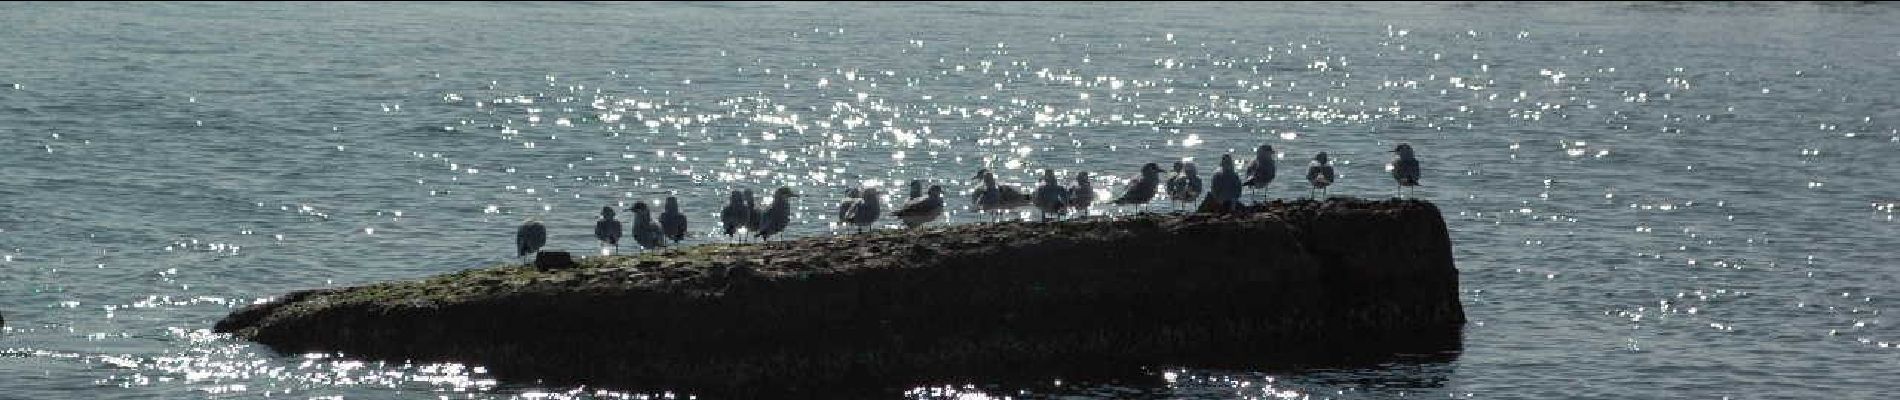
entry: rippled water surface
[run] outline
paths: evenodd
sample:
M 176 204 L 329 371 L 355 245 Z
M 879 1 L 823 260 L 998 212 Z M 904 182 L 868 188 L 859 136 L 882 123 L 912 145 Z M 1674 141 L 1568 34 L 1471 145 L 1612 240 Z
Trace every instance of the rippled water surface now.
M 583 388 L 498 384 L 479 366 L 367 363 L 320 355 L 282 355 L 208 331 L 213 322 L 234 308 L 292 290 L 427 276 L 510 259 L 514 227 L 531 216 L 548 222 L 553 248 L 596 252 L 589 230 L 596 209 L 678 195 L 704 243 L 727 189 L 788 186 L 801 191 L 792 236 L 840 234 L 828 212 L 848 185 L 898 187 L 916 177 L 949 189 L 953 224 L 977 220 L 964 196 L 976 169 L 991 167 L 1005 183 L 1027 185 L 1041 168 L 1095 173 L 1098 191 L 1117 194 L 1142 163 L 1192 159 L 1208 174 L 1220 155 L 1269 142 L 1281 152 L 1282 175 L 1266 197 L 1305 196 L 1293 172 L 1318 150 L 1333 154 L 1342 179 L 1333 195 L 1392 196 L 1383 168 L 1393 144 L 1411 142 L 1424 160 L 1422 196 L 1439 203 L 1450 223 L 1470 321 L 1457 357 L 1349 368 L 1224 370 L 1158 365 L 1140 382 L 1050 382 L 1027 392 L 986 382 L 946 382 L 910 391 L 918 399 L 1059 395 L 1101 398 L 1878 398 L 1890 395 L 1900 358 L 1900 334 L 1883 320 L 1900 291 L 1900 187 L 1891 180 L 1900 167 L 1899 9 L 1891 5 L 1425 4 L 95 4 L 0 4 L 0 272 L 0 398 L 541 398 L 642 396 Z

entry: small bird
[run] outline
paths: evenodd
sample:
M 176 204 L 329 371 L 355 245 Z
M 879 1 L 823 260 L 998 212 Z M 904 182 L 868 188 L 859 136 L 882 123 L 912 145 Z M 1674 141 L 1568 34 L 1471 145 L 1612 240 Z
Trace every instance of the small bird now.
M 723 232 L 729 239 L 739 230 L 748 226 L 753 212 L 747 201 L 745 192 L 738 190 L 732 190 L 729 196 L 729 203 L 721 210 L 721 220 Z
M 1181 204 L 1193 202 L 1200 197 L 1203 188 L 1193 163 L 1176 162 L 1174 169 L 1176 174 L 1167 181 L 1167 192 L 1171 201 L 1178 209 Z
M 935 220 L 941 216 L 944 204 L 942 187 L 937 185 L 931 185 L 925 197 L 911 200 L 901 208 L 890 214 L 897 217 L 909 228 L 914 228 Z
M 1398 185 L 1397 197 L 1404 198 L 1404 193 L 1409 186 L 1415 195 L 1415 189 L 1419 184 L 1421 173 L 1421 167 L 1410 144 L 1400 143 L 1392 152 L 1397 154 L 1393 161 L 1388 164 L 1387 168 Z
M 635 213 L 631 228 L 631 234 L 635 241 L 647 250 L 657 249 L 665 246 L 665 235 L 663 230 L 652 218 L 649 206 L 643 202 L 637 202 L 629 209 Z
M 1329 163 L 1327 152 L 1320 152 L 1313 159 L 1306 175 L 1306 178 L 1313 188 L 1309 192 L 1309 197 L 1313 197 L 1313 191 L 1318 191 L 1319 194 L 1324 195 L 1328 187 L 1332 184 L 1336 182 L 1336 176 L 1332 167 Z
M 1091 183 L 1087 172 L 1078 172 L 1075 177 L 1076 185 L 1068 189 L 1069 206 L 1086 217 L 1090 206 L 1094 203 L 1096 196 Z
M 1069 205 L 1068 191 L 1061 186 L 1053 170 L 1045 169 L 1042 179 L 1042 183 L 1033 194 L 1033 202 L 1040 212 L 1040 219 L 1047 220 L 1050 214 L 1054 214 L 1059 217 L 1067 213 Z
M 1243 185 L 1239 175 L 1235 170 L 1235 163 L 1231 154 L 1222 156 L 1219 168 L 1212 177 L 1209 191 L 1199 210 L 1203 212 L 1228 212 L 1239 208 Z
M 617 250 L 618 246 L 618 241 L 621 237 L 623 233 L 622 225 L 615 218 L 615 211 L 609 206 L 604 206 L 600 213 L 600 219 L 596 224 L 594 232 L 595 237 L 601 242 L 603 242 Z
M 844 198 L 839 205 L 836 216 L 840 225 L 848 224 L 848 220 L 851 212 L 856 209 L 858 202 L 861 201 L 861 189 L 856 187 L 846 189 Z
M 790 187 L 779 187 L 774 193 L 769 207 L 761 212 L 761 217 L 758 221 L 757 236 L 763 239 L 769 240 L 770 236 L 780 233 L 789 225 L 791 212 L 790 207 L 790 198 L 799 197 Z
M 518 229 L 517 238 L 518 258 L 533 254 L 546 244 L 547 234 L 546 228 L 537 220 L 533 219 L 529 219 Z
M 676 244 L 684 239 L 687 233 L 688 221 L 687 217 L 680 211 L 678 201 L 676 197 L 670 196 L 664 199 L 664 211 L 660 217 L 660 224 L 666 237 Z
M 973 202 L 977 207 L 977 211 L 984 212 L 998 210 L 1007 210 L 1030 205 L 1031 199 L 1019 189 L 1013 186 L 997 184 L 994 174 L 989 169 L 980 169 L 973 179 L 980 179 L 984 184 L 971 192 Z
M 1274 157 L 1275 151 L 1271 145 L 1262 145 L 1257 147 L 1255 157 L 1246 164 L 1244 172 L 1246 179 L 1242 184 L 1247 187 L 1260 189 L 1264 198 L 1265 192 L 1277 173 Z
M 1155 196 L 1161 183 L 1160 175 L 1162 171 L 1156 163 L 1147 163 L 1142 167 L 1141 176 L 1130 183 L 1128 189 L 1119 197 L 1111 202 L 1118 205 L 1137 204 L 1147 205 Z
M 853 208 L 845 216 L 844 220 L 853 225 L 857 226 L 860 232 L 875 223 L 881 213 L 881 194 L 877 188 L 865 188 L 860 191 L 861 198 L 853 204 Z
M 925 196 L 923 182 L 924 181 L 914 179 L 908 182 L 908 196 L 905 201 L 908 201 L 918 199 Z

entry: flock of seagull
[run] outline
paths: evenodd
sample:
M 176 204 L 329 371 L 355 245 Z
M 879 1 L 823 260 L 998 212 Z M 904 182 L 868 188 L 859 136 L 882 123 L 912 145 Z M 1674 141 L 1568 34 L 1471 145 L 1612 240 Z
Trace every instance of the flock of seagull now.
M 1193 162 L 1174 162 L 1171 177 L 1163 181 L 1161 167 L 1155 163 L 1143 164 L 1139 175 L 1122 194 L 1108 202 L 1114 205 L 1147 205 L 1162 193 L 1177 209 L 1200 198 L 1199 212 L 1221 212 L 1240 208 L 1243 188 L 1265 190 L 1277 174 L 1272 145 L 1257 146 L 1255 156 L 1242 168 L 1237 169 L 1232 154 L 1223 155 L 1209 185 L 1204 187 Z M 980 169 L 972 179 L 982 181 L 969 195 L 976 211 L 989 215 L 992 221 L 1011 210 L 1026 206 L 1036 206 L 1043 220 L 1076 212 L 1086 215 L 1097 199 L 1087 171 L 1076 173 L 1073 186 L 1063 187 L 1053 170 L 1044 169 L 1039 186 L 1032 192 L 999 183 L 989 169 Z M 790 225 L 791 198 L 800 196 L 787 186 L 774 190 L 770 204 L 763 208 L 758 207 L 758 197 L 749 189 L 733 190 L 720 214 L 722 232 L 729 238 L 768 240 Z M 668 196 L 657 222 L 646 202 L 636 202 L 628 209 L 635 214 L 630 229 L 635 243 L 648 250 L 679 244 L 687 235 L 688 218 L 680 212 L 678 198 Z M 908 201 L 887 214 L 899 219 L 907 228 L 915 228 L 938 219 L 945 209 L 942 186 L 925 187 L 920 179 L 908 182 Z M 884 213 L 883 194 L 878 188 L 850 188 L 837 210 L 837 219 L 861 232 L 872 227 Z M 1391 152 L 1397 155 L 1386 167 L 1398 186 L 1398 198 L 1419 185 L 1420 165 L 1410 144 L 1401 143 Z M 1304 177 L 1310 185 L 1309 197 L 1324 196 L 1337 177 L 1325 151 L 1314 156 Z M 537 253 L 546 243 L 546 227 L 532 218 L 517 229 L 517 258 Z M 601 243 L 617 248 L 625 232 L 612 207 L 603 207 L 594 234 Z

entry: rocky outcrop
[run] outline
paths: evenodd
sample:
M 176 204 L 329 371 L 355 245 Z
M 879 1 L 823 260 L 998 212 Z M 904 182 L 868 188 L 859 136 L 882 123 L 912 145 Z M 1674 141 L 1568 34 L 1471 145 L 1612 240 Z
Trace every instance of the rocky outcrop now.
M 298 292 L 236 311 L 215 327 L 286 353 L 335 352 L 370 359 L 465 362 L 482 365 L 504 380 L 644 389 L 669 389 L 718 395 L 783 397 L 837 392 L 843 387 L 942 382 L 994 374 L 1014 376 L 1190 363 L 1227 356 L 1238 362 L 1259 361 L 1251 354 L 1296 354 L 1321 361 L 1347 352 L 1430 351 L 1456 347 L 1463 316 L 1448 232 L 1438 209 L 1428 202 L 1337 200 L 1261 203 L 1230 214 L 1146 214 L 1049 222 L 1010 222 L 808 238 L 752 245 L 710 244 L 633 256 L 588 258 L 576 269 L 541 272 L 526 266 L 483 268 L 417 280 Z

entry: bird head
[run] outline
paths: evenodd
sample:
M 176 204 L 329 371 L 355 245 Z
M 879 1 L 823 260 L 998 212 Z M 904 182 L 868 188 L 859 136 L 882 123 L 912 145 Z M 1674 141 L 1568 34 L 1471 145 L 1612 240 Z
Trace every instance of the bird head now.
M 774 197 L 782 198 L 801 197 L 788 187 L 781 187 L 776 189 L 774 193 Z
M 1220 164 L 1220 168 L 1223 170 L 1230 170 L 1234 169 L 1234 162 L 1233 158 L 1231 154 L 1224 154 L 1221 159 Z
M 1159 174 L 1163 170 L 1155 163 L 1146 163 L 1142 168 L 1142 172 L 1145 176 L 1145 174 Z
M 1056 176 L 1052 169 L 1044 169 L 1043 180 L 1050 184 L 1054 184 L 1058 181 Z
M 860 197 L 868 201 L 874 201 L 878 199 L 880 195 L 880 190 L 876 188 L 865 188 L 860 191 Z
M 1326 152 L 1320 152 L 1313 159 L 1315 163 L 1323 165 L 1328 163 L 1328 156 Z
M 1270 158 L 1275 152 L 1274 148 L 1270 145 L 1263 145 L 1256 148 L 1256 156 L 1259 158 Z
M 664 199 L 664 207 L 666 212 L 673 213 L 679 213 L 679 207 L 677 197 L 669 196 Z
M 649 214 L 650 210 L 647 204 L 643 202 L 637 202 L 629 209 L 637 215 L 644 215 Z
M 1179 161 L 1175 161 L 1172 166 L 1171 171 L 1175 172 L 1179 172 L 1183 170 L 1183 162 Z
M 850 198 L 855 198 L 860 197 L 861 193 L 861 189 L 856 187 L 850 187 L 845 190 L 845 197 Z
M 1085 171 L 1081 171 L 1076 174 L 1075 179 L 1078 184 L 1087 185 L 1089 182 L 1089 174 Z
M 1402 143 L 1394 147 L 1396 148 L 1390 152 L 1399 154 L 1399 156 L 1409 158 L 1414 156 L 1413 149 L 1409 144 Z
M 601 217 L 605 219 L 613 219 L 616 214 L 615 210 L 610 207 L 612 206 L 603 206 L 600 212 Z
M 928 188 L 927 195 L 931 197 L 941 197 L 943 192 L 942 186 L 936 185 L 932 185 Z

